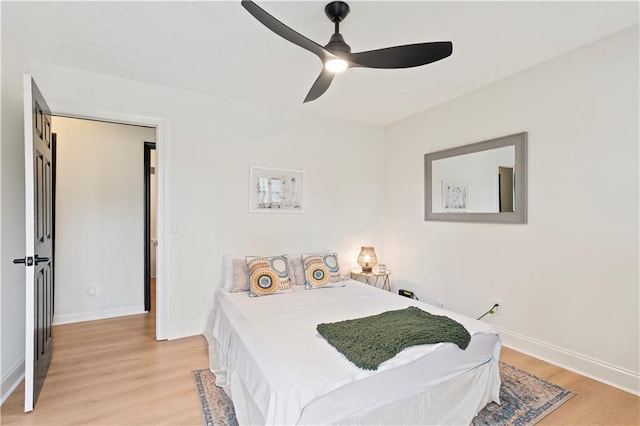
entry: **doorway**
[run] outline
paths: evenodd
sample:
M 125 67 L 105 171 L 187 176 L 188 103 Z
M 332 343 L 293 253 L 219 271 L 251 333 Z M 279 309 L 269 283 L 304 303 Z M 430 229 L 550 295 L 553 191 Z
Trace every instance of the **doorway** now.
M 150 310 L 145 306 L 144 283 L 144 254 L 145 228 L 141 218 L 145 215 L 142 200 L 145 189 L 141 175 L 144 169 L 143 148 L 145 141 L 155 140 L 156 128 L 103 121 L 54 116 L 54 125 L 59 129 L 56 186 L 57 191 L 56 228 L 59 237 L 56 243 L 57 269 L 56 324 L 61 324 L 137 314 Z
M 166 296 L 169 284 L 166 280 L 165 265 L 169 262 L 168 242 L 164 235 L 169 232 L 165 229 L 167 196 L 165 192 L 166 168 L 163 166 L 169 162 L 168 149 L 168 138 L 167 119 L 163 117 L 136 113 L 91 108 L 85 105 L 65 103 L 52 106 L 52 112 L 57 116 L 109 122 L 128 125 L 149 127 L 155 129 L 156 157 L 156 166 L 155 170 L 157 202 L 156 223 L 158 245 L 156 249 L 156 272 L 155 285 L 156 289 L 155 314 L 155 340 L 167 340 L 168 334 L 166 319 Z
M 514 213 L 514 171 L 513 167 L 505 167 L 499 166 L 498 169 L 499 201 L 499 212 Z

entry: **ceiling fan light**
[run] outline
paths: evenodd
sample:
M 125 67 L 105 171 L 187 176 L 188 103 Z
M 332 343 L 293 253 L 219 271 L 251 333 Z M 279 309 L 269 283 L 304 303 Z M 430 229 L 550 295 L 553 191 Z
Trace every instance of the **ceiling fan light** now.
M 325 64 L 325 68 L 330 72 L 335 73 L 339 73 L 344 71 L 348 68 L 348 64 L 345 60 L 338 58 L 328 60 Z

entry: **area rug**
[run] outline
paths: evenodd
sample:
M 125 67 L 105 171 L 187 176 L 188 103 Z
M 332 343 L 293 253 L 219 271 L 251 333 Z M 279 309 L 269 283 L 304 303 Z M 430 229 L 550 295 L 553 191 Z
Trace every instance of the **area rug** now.
M 472 426 L 493 425 L 507 425 L 528 426 L 533 425 L 549 414 L 576 394 L 571 391 L 546 381 L 536 376 L 500 361 L 500 374 L 502 382 L 499 395 L 501 404 L 490 403 L 478 413 L 472 422 Z
M 500 362 L 500 372 L 502 383 L 500 394 L 501 405 L 491 403 L 481 410 L 472 422 L 472 426 L 495 425 L 509 425 L 528 426 L 533 425 L 569 399 L 574 396 L 573 392 L 509 365 L 504 363 Z M 215 375 L 207 369 L 192 371 L 198 396 L 200 402 L 203 425 L 208 426 L 238 425 L 232 401 L 221 388 L 215 385 Z

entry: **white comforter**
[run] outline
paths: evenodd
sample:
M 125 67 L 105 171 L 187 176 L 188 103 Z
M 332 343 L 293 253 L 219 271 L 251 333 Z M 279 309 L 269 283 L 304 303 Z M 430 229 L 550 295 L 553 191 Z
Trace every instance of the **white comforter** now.
M 263 297 L 251 298 L 245 293 L 230 293 L 222 289 L 217 291 L 207 330 L 205 334 L 216 353 L 212 358 L 211 366 L 221 385 L 225 385 L 230 369 L 241 379 L 267 424 L 292 424 L 309 421 L 327 423 L 349 416 L 362 404 L 362 395 L 354 395 L 352 403 L 344 403 L 344 388 L 356 382 L 368 383 L 379 388 L 365 399 L 374 406 L 381 406 L 409 396 L 402 394 L 405 386 L 394 392 L 385 392 L 385 380 L 394 380 L 394 371 L 427 355 L 432 357 L 434 362 L 427 371 L 422 371 L 423 378 L 416 384 L 407 383 L 407 392 L 414 392 L 448 380 L 487 362 L 497 362 L 500 346 L 494 331 L 484 323 L 353 281 L 348 281 L 346 287 L 309 290 L 299 287 L 293 292 Z M 315 329 L 317 324 L 367 316 L 408 306 L 417 306 L 434 314 L 449 316 L 464 325 L 473 337 L 469 346 L 464 352 L 452 343 L 414 346 L 406 349 L 393 358 L 381 364 L 376 371 L 363 370 L 354 365 L 320 336 Z M 313 401 L 326 400 L 332 408 L 329 413 L 322 413 L 326 408 L 313 407 Z M 342 404 L 331 403 L 332 393 L 340 396 Z M 493 335 L 491 340 L 480 338 L 484 335 Z M 365 380 L 380 375 L 374 380 Z

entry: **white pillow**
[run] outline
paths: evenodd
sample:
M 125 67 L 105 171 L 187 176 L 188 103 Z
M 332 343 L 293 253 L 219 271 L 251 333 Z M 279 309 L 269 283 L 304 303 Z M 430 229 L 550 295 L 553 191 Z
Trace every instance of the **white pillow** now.
M 236 292 L 249 291 L 251 286 L 250 276 L 246 260 L 239 258 L 232 258 L 233 270 L 233 279 L 232 288 L 228 291 L 232 292 Z
M 234 273 L 233 268 L 233 259 L 241 259 L 244 263 L 245 257 L 242 255 L 238 255 L 226 253 L 223 256 L 222 275 L 221 284 L 220 284 L 222 288 L 229 291 L 233 288 L 233 277 Z
M 301 253 L 291 253 L 287 254 L 289 265 L 290 276 L 292 280 L 294 285 L 304 286 L 305 282 L 303 265 L 302 262 Z

